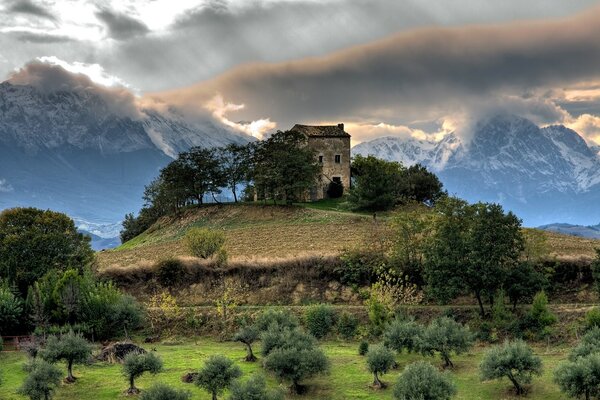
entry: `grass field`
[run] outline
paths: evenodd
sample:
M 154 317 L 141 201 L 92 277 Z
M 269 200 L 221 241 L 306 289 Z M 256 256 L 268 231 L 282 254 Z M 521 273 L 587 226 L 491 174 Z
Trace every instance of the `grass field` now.
M 223 230 L 227 239 L 226 247 L 230 258 L 286 258 L 299 256 L 326 255 L 336 254 L 343 250 L 362 245 L 377 230 L 386 224 L 391 214 L 378 214 L 376 222 L 371 214 L 361 214 L 345 211 L 338 202 L 326 201 L 293 206 L 280 206 L 253 204 L 229 204 L 217 206 L 211 205 L 187 210 L 177 217 L 163 218 L 147 231 L 116 249 L 98 253 L 98 264 L 100 269 L 108 267 L 127 267 L 137 265 L 151 264 L 168 256 L 184 256 L 188 254 L 181 238 L 190 227 L 204 227 Z M 548 244 L 553 256 L 577 258 L 594 256 L 594 248 L 600 246 L 600 241 L 547 232 Z
M 372 381 L 372 377 L 365 367 L 365 359 L 356 353 L 357 343 L 331 341 L 321 344 L 331 362 L 331 371 L 329 375 L 316 378 L 310 381 L 309 392 L 302 396 L 285 395 L 287 399 L 299 398 L 323 400 L 364 399 L 392 399 L 392 386 L 382 391 L 373 391 L 369 386 Z M 202 338 L 195 342 L 190 341 L 174 345 L 163 344 L 154 346 L 166 365 L 164 371 L 156 376 L 144 376 L 135 383 L 141 389 L 147 388 L 154 382 L 162 382 L 181 388 L 188 388 L 193 394 L 193 399 L 210 399 L 209 395 L 193 385 L 182 383 L 180 379 L 184 373 L 199 369 L 207 356 L 214 354 L 223 354 L 237 361 L 246 378 L 251 374 L 261 370 L 260 361 L 256 363 L 246 363 L 241 360 L 245 353 L 242 345 L 238 343 L 218 342 L 211 339 Z M 75 366 L 75 375 L 80 379 L 74 384 L 61 386 L 57 392 L 55 399 L 62 400 L 90 399 L 99 400 L 124 398 L 123 392 L 127 387 L 127 383 L 120 371 L 120 366 L 103 363 L 97 363 L 89 366 Z M 478 365 L 485 349 L 476 346 L 472 352 L 455 358 L 455 368 L 452 372 L 452 377 L 458 388 L 457 400 L 494 400 L 520 398 L 512 395 L 509 381 L 481 382 L 478 377 Z M 549 352 L 544 348 L 536 348 L 537 354 L 541 356 L 544 364 L 543 376 L 535 379 L 526 398 L 532 400 L 549 400 L 565 398 L 552 381 L 552 370 L 560 360 L 565 359 L 566 349 L 553 349 Z M 0 352 L 0 366 L 3 376 L 3 383 L 0 387 L 0 400 L 20 400 L 25 398 L 14 393 L 26 375 L 21 366 L 25 361 L 25 354 Z M 397 357 L 399 369 L 383 376 L 383 381 L 392 384 L 406 364 L 422 358 L 418 355 L 402 355 Z M 439 358 L 426 358 L 436 366 L 441 364 Z M 270 387 L 277 387 L 278 383 L 267 375 Z

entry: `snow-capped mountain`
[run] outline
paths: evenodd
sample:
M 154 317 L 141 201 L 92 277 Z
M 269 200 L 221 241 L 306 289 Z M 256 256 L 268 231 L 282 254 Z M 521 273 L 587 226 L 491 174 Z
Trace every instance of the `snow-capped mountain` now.
M 144 186 L 178 153 L 193 146 L 211 147 L 234 143 L 247 143 L 251 138 L 209 121 L 202 125 L 189 122 L 172 110 L 163 113 L 150 109 L 132 109 L 131 104 L 113 103 L 96 88 L 91 89 L 83 88 L 47 91 L 28 85 L 18 85 L 3 81 L 0 85 L 0 209 L 16 206 L 30 206 L 55 209 L 92 224 L 117 224 L 125 213 L 139 211 Z
M 460 135 L 450 134 L 439 142 L 421 141 L 410 138 L 382 138 L 359 144 L 353 148 L 353 154 L 372 155 L 392 160 L 402 161 L 406 166 L 419 162 L 437 173 L 450 193 L 457 195 L 471 201 L 494 201 L 517 213 L 528 226 L 535 226 L 560 221 L 592 226 L 600 220 L 600 209 L 597 205 L 600 198 L 600 158 L 596 149 L 589 146 L 579 134 L 563 126 L 551 126 L 540 128 L 527 119 L 505 114 L 476 123 L 470 142 L 464 144 L 460 139 Z

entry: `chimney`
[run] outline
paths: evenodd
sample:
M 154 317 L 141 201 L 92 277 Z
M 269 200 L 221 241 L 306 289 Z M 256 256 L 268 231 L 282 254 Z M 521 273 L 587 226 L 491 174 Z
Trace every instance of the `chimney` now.
M 341 129 L 343 132 L 344 128 L 344 124 L 342 123 L 338 123 L 338 125 L 337 125 L 339 129 Z

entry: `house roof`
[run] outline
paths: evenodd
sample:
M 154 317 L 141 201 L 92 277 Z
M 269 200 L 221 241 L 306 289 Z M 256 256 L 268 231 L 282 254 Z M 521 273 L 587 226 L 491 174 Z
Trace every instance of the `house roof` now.
M 300 132 L 304 134 L 308 137 L 351 137 L 348 133 L 344 131 L 344 125 L 345 124 L 316 126 L 296 124 L 292 128 L 291 130 Z

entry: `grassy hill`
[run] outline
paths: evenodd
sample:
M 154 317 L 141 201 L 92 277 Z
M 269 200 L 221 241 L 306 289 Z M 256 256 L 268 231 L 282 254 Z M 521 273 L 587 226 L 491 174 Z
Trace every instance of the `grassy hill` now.
M 182 240 L 185 233 L 190 227 L 204 227 L 223 230 L 227 238 L 226 248 L 231 259 L 252 258 L 288 258 L 302 256 L 324 256 L 337 254 L 343 250 L 364 244 L 367 240 L 384 226 L 389 215 L 383 214 L 375 219 L 369 214 L 359 214 L 340 210 L 335 203 L 321 202 L 299 206 L 287 206 L 248 204 L 240 204 L 208 205 L 198 208 L 189 209 L 177 216 L 162 218 L 146 232 L 115 249 L 98 253 L 99 268 L 116 267 L 126 267 L 151 264 L 167 257 L 187 257 L 187 251 Z M 594 256 L 594 248 L 600 246 L 600 241 L 549 232 L 545 232 L 552 255 L 562 258 L 590 258 Z

